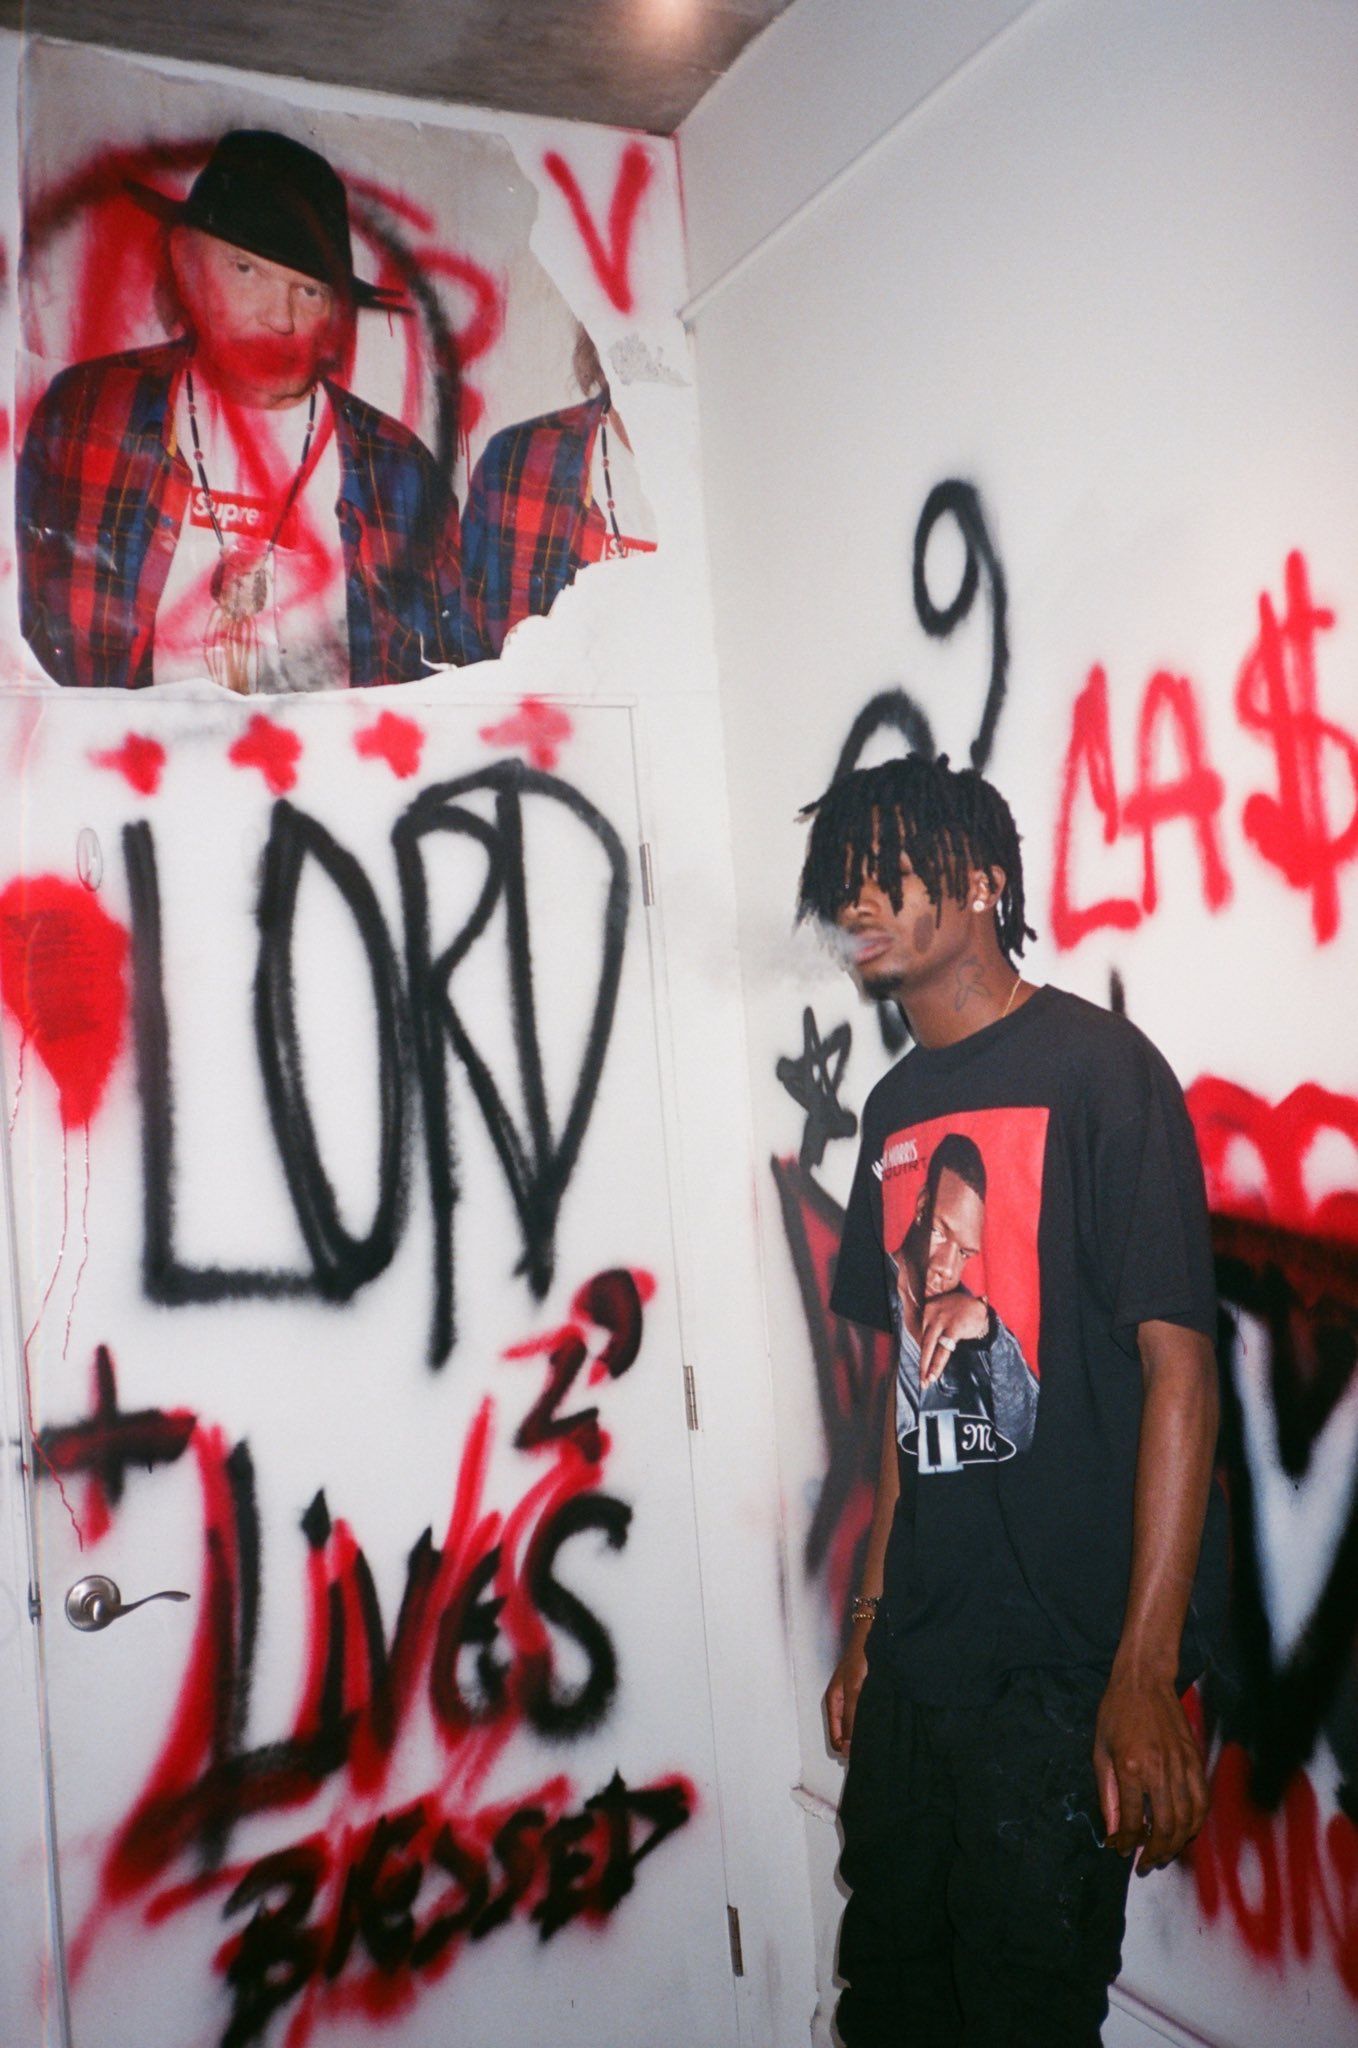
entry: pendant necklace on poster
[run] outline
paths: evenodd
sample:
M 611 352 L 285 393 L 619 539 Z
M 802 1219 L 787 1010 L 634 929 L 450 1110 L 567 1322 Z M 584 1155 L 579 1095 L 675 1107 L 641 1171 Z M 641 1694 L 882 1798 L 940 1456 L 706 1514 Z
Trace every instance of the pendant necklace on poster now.
M 186 370 L 186 398 L 194 463 L 220 556 L 210 583 L 213 604 L 203 647 L 212 679 L 241 694 L 253 690 L 257 677 L 258 636 L 255 621 L 268 602 L 271 563 L 280 537 L 304 479 L 313 441 L 317 407 L 316 386 L 310 392 L 306 429 L 300 459 L 271 534 L 263 549 L 226 540 L 206 472 L 197 420 L 196 399 L 192 370 Z
M 616 511 L 610 461 L 606 410 L 600 421 L 600 447 L 608 521 L 612 533 L 606 536 L 606 554 L 624 556 L 629 552 L 620 530 Z

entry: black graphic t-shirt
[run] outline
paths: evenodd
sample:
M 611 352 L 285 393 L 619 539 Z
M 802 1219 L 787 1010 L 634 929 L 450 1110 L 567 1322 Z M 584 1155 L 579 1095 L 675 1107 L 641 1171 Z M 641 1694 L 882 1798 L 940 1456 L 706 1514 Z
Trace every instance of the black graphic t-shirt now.
M 990 1698 L 1010 1671 L 1047 1664 L 1086 1672 L 1100 1686 L 1117 1650 L 1129 1580 L 1142 1383 L 1136 1333 L 1142 1320 L 1167 1320 L 1216 1337 L 1216 1302 L 1202 1170 L 1181 1089 L 1164 1058 L 1130 1022 L 1047 986 L 1011 1015 L 944 1049 L 915 1048 L 874 1088 L 864 1108 L 862 1144 L 832 1292 L 835 1312 L 895 1336 L 895 1415 L 901 1487 L 870 1658 L 888 1664 L 911 1697 L 935 1703 Z M 1225 1592 L 1225 1502 L 1214 1485 L 1183 1646 L 1182 1683 L 1201 1670 L 1222 1626 Z M 920 1371 L 921 1308 L 932 1297 L 949 1301 L 949 1342 Z

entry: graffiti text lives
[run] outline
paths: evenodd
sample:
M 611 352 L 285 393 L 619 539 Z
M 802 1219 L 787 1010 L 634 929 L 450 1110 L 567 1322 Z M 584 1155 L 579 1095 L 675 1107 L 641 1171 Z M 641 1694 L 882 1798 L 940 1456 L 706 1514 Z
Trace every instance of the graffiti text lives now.
M 512 1347 L 504 1356 L 542 1374 L 509 1443 L 539 1469 L 531 1486 L 506 1509 L 491 1505 L 491 1473 L 505 1452 L 496 1400 L 482 1399 L 451 1474 L 451 1508 L 439 1542 L 427 1527 L 410 1548 L 400 1595 L 386 1616 L 359 1536 L 318 1491 L 300 1516 L 291 1565 L 302 1574 L 306 1620 L 299 1643 L 298 1706 L 288 1725 L 264 1735 L 252 1729 L 258 1636 L 267 1587 L 253 1450 L 186 1411 L 122 1411 L 112 1353 L 98 1347 L 90 1416 L 42 1432 L 42 1473 L 87 1485 L 89 1524 L 106 1528 L 132 1470 L 195 1461 L 202 1498 L 202 1582 L 183 1682 L 149 1775 L 103 1859 L 97 1904 L 71 1943 L 71 1970 L 78 1977 L 110 1914 L 137 1905 L 158 1924 L 216 1895 L 228 1930 L 216 1958 L 233 2000 L 221 2048 L 259 2040 L 280 2008 L 293 2008 L 288 2043 L 306 2039 L 320 2003 L 359 2008 L 374 2017 L 413 2000 L 462 1951 L 513 1919 L 527 1920 L 545 1942 L 576 1920 L 606 1920 L 632 1888 L 637 1866 L 693 1815 L 697 1792 L 681 1774 L 632 1785 L 618 1771 L 587 1797 L 564 1772 L 499 1799 L 487 1794 L 494 1767 L 522 1731 L 560 1746 L 604 1725 L 620 1690 L 619 1658 L 607 1621 L 571 1584 L 580 1548 L 626 1549 L 633 1510 L 601 1483 L 611 1446 L 598 1404 L 580 1391 L 607 1387 L 632 1370 L 641 1349 L 649 1273 L 611 1267 L 576 1289 L 568 1323 Z M 238 1829 L 253 1817 L 304 1813 L 329 1786 L 335 1802 L 325 1820 L 265 1854 L 232 1859 Z M 415 1798 L 394 1799 L 391 1780 L 404 1737 L 433 1733 L 438 1770 Z

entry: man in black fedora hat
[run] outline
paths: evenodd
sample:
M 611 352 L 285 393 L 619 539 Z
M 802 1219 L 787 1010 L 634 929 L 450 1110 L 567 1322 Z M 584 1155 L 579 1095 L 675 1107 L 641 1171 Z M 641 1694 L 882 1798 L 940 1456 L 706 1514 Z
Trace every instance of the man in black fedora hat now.
M 335 382 L 360 310 L 408 311 L 397 295 L 354 275 L 345 187 L 317 152 L 269 130 L 225 134 L 183 201 L 136 183 L 128 191 L 166 225 L 167 299 L 180 335 L 168 344 L 74 365 L 55 379 L 36 408 L 19 460 L 17 504 L 23 634 L 60 684 L 131 687 L 203 676 L 239 692 L 380 684 L 417 678 L 458 648 L 458 517 L 450 486 L 418 437 Z

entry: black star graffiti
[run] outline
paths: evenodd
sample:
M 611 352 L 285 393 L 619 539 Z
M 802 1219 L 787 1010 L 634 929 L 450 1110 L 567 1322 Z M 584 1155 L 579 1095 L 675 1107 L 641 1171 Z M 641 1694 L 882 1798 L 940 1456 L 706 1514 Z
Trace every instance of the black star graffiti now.
M 807 1116 L 798 1160 L 803 1171 L 820 1165 L 828 1142 L 857 1134 L 858 1116 L 839 1102 L 837 1094 L 850 1050 L 852 1033 L 849 1022 L 840 1023 L 822 1041 L 812 1008 L 808 1007 L 803 1012 L 803 1048 L 799 1058 L 779 1058 L 775 1068 L 777 1079 Z
M 37 1439 L 40 1451 L 39 1475 L 44 1469 L 57 1477 L 86 1472 L 102 1490 L 107 1503 L 114 1507 L 121 1499 L 128 1467 L 173 1463 L 182 1455 L 195 1427 L 196 1417 L 187 1411 L 142 1410 L 125 1412 L 119 1409 L 114 1362 L 106 1345 L 97 1347 L 94 1365 L 95 1391 L 93 1413 L 79 1422 L 42 1429 Z

